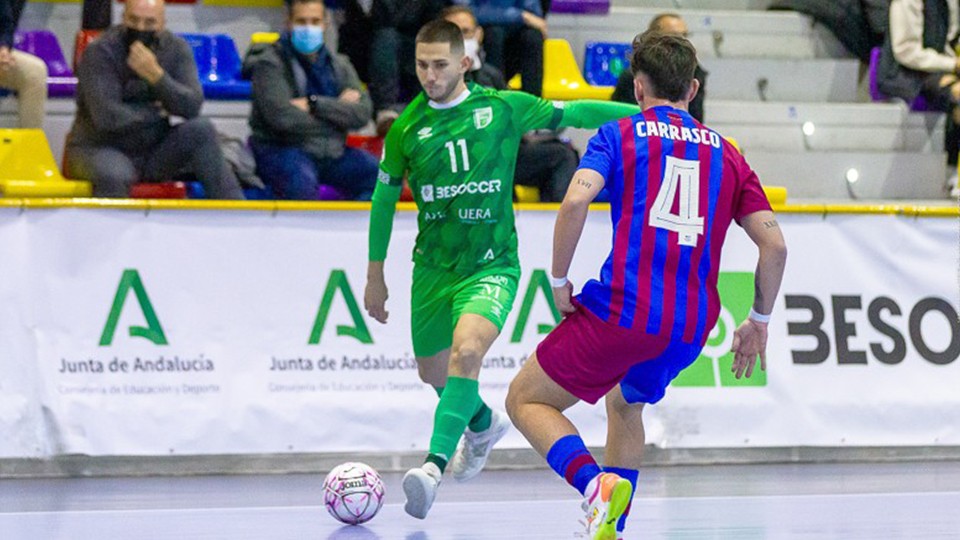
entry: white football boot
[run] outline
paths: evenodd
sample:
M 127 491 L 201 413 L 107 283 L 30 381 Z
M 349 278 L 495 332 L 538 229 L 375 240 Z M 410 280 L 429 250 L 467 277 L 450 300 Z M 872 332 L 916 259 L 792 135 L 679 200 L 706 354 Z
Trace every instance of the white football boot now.
M 470 480 L 482 471 L 495 444 L 504 437 L 509 430 L 511 423 L 507 415 L 496 410 L 492 410 L 490 427 L 486 430 L 475 433 L 468 428 L 464 433 L 450 463 L 453 478 L 459 482 Z

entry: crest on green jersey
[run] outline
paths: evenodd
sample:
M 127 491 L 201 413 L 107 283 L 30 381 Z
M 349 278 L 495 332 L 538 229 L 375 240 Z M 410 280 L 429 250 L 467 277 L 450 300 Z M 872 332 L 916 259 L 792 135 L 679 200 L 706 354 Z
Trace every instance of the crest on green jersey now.
M 483 129 L 490 125 L 493 119 L 493 112 L 492 107 L 482 107 L 474 110 L 474 122 L 476 129 Z

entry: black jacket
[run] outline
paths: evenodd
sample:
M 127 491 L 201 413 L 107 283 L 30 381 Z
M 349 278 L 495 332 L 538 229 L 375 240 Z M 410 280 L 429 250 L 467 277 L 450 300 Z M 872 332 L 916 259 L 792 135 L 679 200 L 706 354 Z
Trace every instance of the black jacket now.
M 889 32 L 884 42 L 877 73 L 878 90 L 889 96 L 901 98 L 911 103 L 920 93 L 926 74 L 905 67 L 899 64 L 894 56 L 891 38 Z M 946 0 L 924 0 L 924 9 L 923 47 L 943 51 L 947 46 L 949 9 Z
M 828 28 L 849 51 L 864 62 L 869 62 L 871 49 L 881 44 L 886 30 L 887 10 L 889 6 L 889 0 L 775 0 L 769 9 L 774 10 L 792 10 L 809 15 Z
M 372 114 L 372 106 L 367 93 L 363 90 L 355 70 L 345 56 L 331 53 L 335 76 L 343 90 L 354 89 L 361 93 L 360 103 L 346 103 L 335 97 L 316 97 L 313 113 L 305 112 L 289 103 L 294 98 L 305 97 L 298 87 L 292 64 L 295 60 L 285 56 L 281 43 L 277 42 L 271 45 L 252 47 L 246 56 L 243 66 L 243 76 L 252 80 L 252 105 L 249 123 L 254 139 L 273 144 L 297 146 L 319 159 L 340 157 L 343 153 L 348 131 L 359 129 L 366 125 Z

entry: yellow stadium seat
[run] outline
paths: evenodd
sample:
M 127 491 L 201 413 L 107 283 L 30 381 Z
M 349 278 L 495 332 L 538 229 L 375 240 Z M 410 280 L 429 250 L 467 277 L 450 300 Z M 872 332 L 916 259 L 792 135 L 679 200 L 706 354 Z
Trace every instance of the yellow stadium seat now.
M 584 78 L 574 56 L 570 45 L 565 39 L 546 39 L 544 43 L 544 71 L 543 94 L 544 99 L 560 100 L 593 99 L 610 100 L 615 87 L 589 85 Z
M 281 34 L 274 32 L 256 32 L 251 35 L 251 43 L 256 44 L 271 44 L 279 40 Z
M 7 197 L 67 197 L 90 196 L 91 188 L 89 182 L 76 182 L 67 180 L 62 176 L 50 149 L 44 132 L 39 129 L 0 129 L 0 194 Z
M 771 205 L 779 205 L 786 204 L 787 196 L 787 190 L 785 187 L 773 186 L 763 186 L 763 189 Z
M 518 203 L 536 203 L 540 202 L 540 193 L 539 188 L 532 186 L 526 186 L 517 184 L 519 185 L 515 185 L 515 193 Z
M 724 137 L 725 140 L 729 143 L 742 154 L 743 152 L 738 142 L 735 138 L 729 137 Z

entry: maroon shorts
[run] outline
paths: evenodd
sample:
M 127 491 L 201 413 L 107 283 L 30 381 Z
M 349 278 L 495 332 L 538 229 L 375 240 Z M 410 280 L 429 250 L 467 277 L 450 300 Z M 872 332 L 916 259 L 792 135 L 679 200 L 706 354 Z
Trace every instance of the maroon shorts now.
M 681 370 L 693 363 L 699 355 L 701 346 L 669 341 L 669 336 L 657 336 L 607 323 L 581 304 L 575 302 L 576 311 L 566 317 L 537 348 L 538 362 L 548 376 L 571 394 L 584 401 L 595 403 L 619 383 L 627 402 L 653 403 L 662 398 L 666 388 Z

